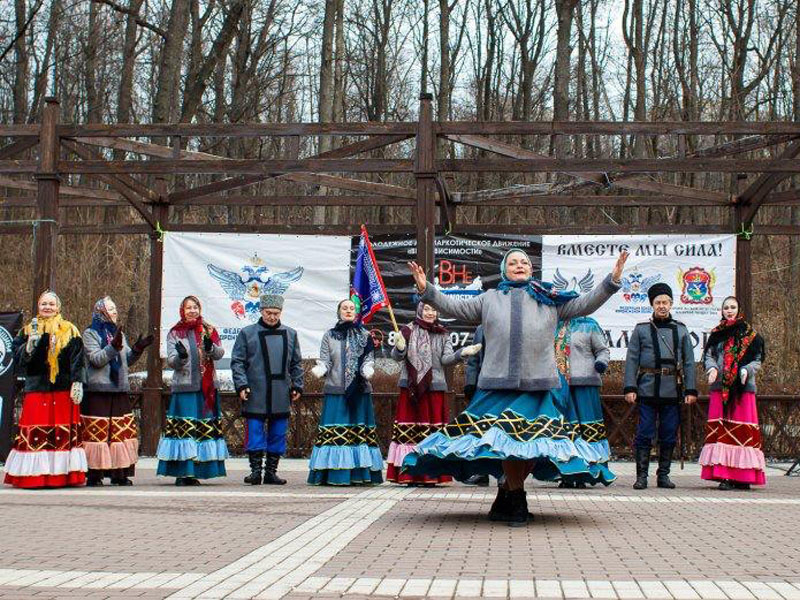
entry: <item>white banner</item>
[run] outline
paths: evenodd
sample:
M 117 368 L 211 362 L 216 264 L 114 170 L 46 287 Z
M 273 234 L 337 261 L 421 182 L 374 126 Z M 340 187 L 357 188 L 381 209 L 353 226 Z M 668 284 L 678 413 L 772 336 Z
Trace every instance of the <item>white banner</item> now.
M 261 293 L 276 293 L 284 296 L 285 302 L 281 322 L 298 331 L 303 358 L 319 357 L 319 346 L 323 333 L 335 324 L 337 303 L 349 295 L 351 237 L 341 236 L 192 233 L 167 233 L 164 240 L 163 283 L 161 333 L 161 354 L 165 357 L 165 338 L 169 330 L 179 319 L 180 301 L 188 295 L 196 295 L 203 304 L 203 317 L 218 328 L 226 353 L 224 365 L 229 358 L 234 341 L 241 328 L 259 319 L 258 300 Z
M 647 294 L 650 285 L 661 282 L 666 283 L 673 289 L 674 304 L 671 315 L 687 326 L 692 336 L 696 358 L 700 358 L 707 333 L 718 324 L 722 300 L 735 292 L 735 267 L 736 235 L 692 235 L 599 236 L 542 236 L 542 280 L 553 282 L 560 289 L 587 292 L 599 283 L 612 269 L 621 251 L 628 250 L 630 254 L 623 277 L 623 288 L 593 316 L 606 332 L 610 342 L 612 360 L 624 360 L 629 335 L 636 323 L 648 320 L 652 313 Z

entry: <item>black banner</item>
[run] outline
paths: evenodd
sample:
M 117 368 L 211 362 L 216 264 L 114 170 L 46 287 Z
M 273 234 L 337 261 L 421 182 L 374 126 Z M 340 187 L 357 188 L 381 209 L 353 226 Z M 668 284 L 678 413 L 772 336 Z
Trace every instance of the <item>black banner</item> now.
M 464 236 L 437 236 L 435 240 L 435 263 L 433 277 L 434 284 L 445 293 L 466 296 L 478 295 L 484 291 L 496 287 L 500 279 L 500 262 L 508 249 L 517 247 L 526 251 L 533 262 L 534 276 L 539 277 L 541 273 L 541 236 L 499 235 L 472 234 Z M 411 236 L 385 235 L 370 237 L 373 248 L 387 291 L 392 303 L 398 326 L 402 326 L 412 321 L 415 315 L 417 297 L 407 262 L 416 257 L 416 238 Z M 395 337 L 388 310 L 380 310 L 367 325 L 385 353 L 393 346 Z M 443 319 L 442 323 L 450 329 L 453 345 L 457 348 L 470 343 L 475 326 Z M 357 254 L 359 238 L 355 237 L 353 243 L 351 257 L 351 272 L 354 267 Z
M 22 324 L 22 312 L 0 312 L 0 460 L 5 461 L 11 449 L 14 413 L 14 407 L 16 379 L 13 361 L 12 342 Z

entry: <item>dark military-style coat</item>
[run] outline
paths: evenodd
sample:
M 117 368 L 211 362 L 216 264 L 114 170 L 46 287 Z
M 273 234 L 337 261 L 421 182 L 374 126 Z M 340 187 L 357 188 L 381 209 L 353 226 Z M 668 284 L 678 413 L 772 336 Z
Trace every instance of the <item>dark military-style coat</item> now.
M 686 395 L 697 395 L 693 348 L 688 330 L 684 324 L 671 318 L 661 320 L 652 320 L 637 324 L 632 333 L 628 345 L 625 369 L 624 393 L 636 392 L 638 401 L 650 403 L 673 403 L 679 401 Z M 641 369 L 658 369 L 672 372 L 672 374 L 642 372 Z M 683 378 L 682 387 L 678 382 L 675 366 L 680 366 Z

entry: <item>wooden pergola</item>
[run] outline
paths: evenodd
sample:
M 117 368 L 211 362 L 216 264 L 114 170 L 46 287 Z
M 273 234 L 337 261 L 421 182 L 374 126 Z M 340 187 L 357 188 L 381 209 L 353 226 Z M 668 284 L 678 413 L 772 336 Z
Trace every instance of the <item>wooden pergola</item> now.
M 53 285 L 57 235 L 144 234 L 151 236 L 149 315 L 151 332 L 158 336 L 161 318 L 162 264 L 162 231 L 181 231 L 358 235 L 359 224 L 333 225 L 170 223 L 170 213 L 187 206 L 389 206 L 414 208 L 412 223 L 369 226 L 372 233 L 416 232 L 418 260 L 432 273 L 434 258 L 434 235 L 438 225 L 455 233 L 584 234 L 691 233 L 740 233 L 736 259 L 736 289 L 747 312 L 752 304 L 750 235 L 800 235 L 800 227 L 787 224 L 751 226 L 761 206 L 800 205 L 800 189 L 776 192 L 776 186 L 800 170 L 800 122 L 434 122 L 431 94 L 420 97 L 419 121 L 394 123 L 104 124 L 60 124 L 58 101 L 46 98 L 40 125 L 0 125 L 0 138 L 12 140 L 0 149 L 0 188 L 35 192 L 7 200 L 2 206 L 36 207 L 36 230 L 32 294 Z M 469 206 L 582 207 L 706 206 L 727 209 L 728 223 L 685 226 L 681 224 L 632 225 L 598 223 L 554 228 L 548 225 L 460 223 L 457 208 Z M 677 136 L 681 155 L 668 158 L 595 159 L 555 158 L 498 140 L 497 136 L 632 136 Z M 308 158 L 280 159 L 234 159 L 183 149 L 192 138 L 253 138 L 278 137 L 298 140 L 304 136 L 332 136 L 364 138 Z M 445 178 L 453 174 L 492 172 L 556 173 L 571 183 L 552 193 L 537 185 L 458 193 Z M 132 206 L 142 222 L 116 225 L 60 225 L 60 206 Z M 742 188 L 730 193 L 653 181 L 652 173 L 739 173 Z M 345 191 L 349 195 L 235 195 L 237 190 L 269 180 L 315 185 Z M 143 418 L 160 423 L 160 399 L 162 383 L 158 351 L 149 354 L 147 394 L 142 407 Z M 358 158 L 358 155 L 413 139 L 413 159 Z M 476 159 L 444 158 L 436 155 L 441 140 L 481 149 L 487 157 Z M 367 174 L 405 173 L 414 178 L 415 187 L 392 185 L 345 176 Z M 211 183 L 171 190 L 167 177 L 196 174 L 225 176 Z M 690 153 L 685 150 L 687 136 L 735 136 L 735 140 Z M 62 176 L 80 175 L 104 182 L 105 189 L 63 185 Z M 770 147 L 781 147 L 779 156 L 771 159 L 744 159 L 738 155 Z M 100 148 L 137 155 L 140 160 L 107 160 Z M 143 443 L 144 451 L 155 449 L 158 428 L 146 428 Z M 29 233 L 29 225 L 0 225 L 0 233 Z M 15 159 L 38 145 L 38 160 Z

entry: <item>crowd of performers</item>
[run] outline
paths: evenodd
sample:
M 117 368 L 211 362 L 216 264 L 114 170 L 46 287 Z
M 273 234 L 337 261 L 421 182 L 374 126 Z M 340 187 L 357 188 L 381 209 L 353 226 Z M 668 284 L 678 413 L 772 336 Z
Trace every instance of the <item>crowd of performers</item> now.
M 401 364 L 400 391 L 388 455 L 388 481 L 408 485 L 435 485 L 453 480 L 486 486 L 490 475 L 499 481 L 489 518 L 520 525 L 530 518 L 523 484 L 529 475 L 570 489 L 614 482 L 599 392 L 610 355 L 603 330 L 589 316 L 617 292 L 628 253 L 623 253 L 600 285 L 584 295 L 560 291 L 532 277 L 533 265 L 524 251 L 513 249 L 503 257 L 499 287 L 466 299 L 440 293 L 416 263 L 408 263 L 420 298 L 415 321 L 401 328 L 390 356 Z M 118 321 L 117 305 L 107 296 L 95 303 L 91 323 L 83 333 L 61 316 L 61 300 L 49 290 L 38 299 L 36 317 L 20 331 L 14 342 L 15 364 L 25 383 L 19 433 L 5 465 L 5 482 L 23 488 L 89 485 L 130 485 L 138 455 L 138 433 L 129 398 L 128 370 L 154 340 L 140 335 L 131 346 Z M 333 327 L 324 334 L 313 376 L 324 380 L 322 412 L 309 466 L 309 485 L 377 484 L 383 482 L 383 458 L 378 443 L 370 380 L 375 372 L 374 342 L 357 317 L 356 305 L 348 298 L 338 304 Z M 200 299 L 190 295 L 180 303 L 180 318 L 166 336 L 167 364 L 173 370 L 168 414 L 157 451 L 159 475 L 175 478 L 176 486 L 198 485 L 201 480 L 224 476 L 228 451 L 221 427 L 221 412 L 215 363 L 225 355 L 217 330 L 203 319 Z M 708 338 L 702 358 L 711 393 L 705 443 L 700 456 L 703 479 L 717 481 L 723 491 L 765 483 L 755 392 L 755 376 L 764 358 L 764 342 L 742 315 L 735 297 L 723 301 L 721 319 Z M 694 355 L 687 327 L 671 317 L 672 289 L 662 282 L 648 289 L 653 317 L 636 325 L 629 340 L 624 379 L 625 400 L 638 406 L 639 421 L 634 442 L 637 490 L 647 488 L 653 438 L 658 438 L 656 484 L 660 488 L 675 488 L 669 476 L 680 420 L 680 404 L 697 402 Z M 260 298 L 261 319 L 239 332 L 231 354 L 231 372 L 245 420 L 245 447 L 251 468 L 246 484 L 285 484 L 277 471 L 285 445 L 291 406 L 303 393 L 304 374 L 297 332 L 281 322 L 283 296 L 266 294 Z M 445 367 L 466 360 L 466 409 L 451 419 L 447 409 Z M 455 351 L 438 313 L 477 326 L 474 343 Z

